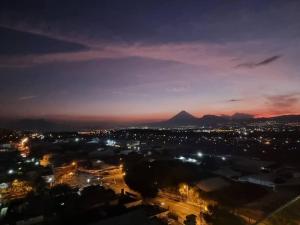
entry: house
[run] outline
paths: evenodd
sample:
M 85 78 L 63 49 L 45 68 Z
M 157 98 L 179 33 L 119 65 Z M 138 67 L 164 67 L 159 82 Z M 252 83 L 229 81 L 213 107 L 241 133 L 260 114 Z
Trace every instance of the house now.
M 268 174 L 264 173 L 266 174 L 256 174 L 240 177 L 238 180 L 242 182 L 247 182 L 264 186 L 268 187 L 275 188 L 276 184 L 274 181 L 276 177 L 275 178 L 273 174 Z

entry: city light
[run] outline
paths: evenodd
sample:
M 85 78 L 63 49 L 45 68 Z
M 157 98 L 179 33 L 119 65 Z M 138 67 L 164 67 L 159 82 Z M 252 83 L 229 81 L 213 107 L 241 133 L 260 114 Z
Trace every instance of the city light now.
M 199 164 L 199 163 L 196 159 L 192 158 L 186 158 L 182 156 L 181 156 L 177 158 L 175 156 L 175 159 L 177 159 L 183 162 L 194 163 L 195 164 Z
M 24 137 L 21 141 L 21 145 L 25 145 L 29 140 L 29 138 L 27 136 L 25 139 Z
M 192 158 L 188 158 L 187 161 L 187 162 L 196 163 L 197 163 L 197 160 Z
M 7 189 L 9 186 L 7 183 L 0 183 L 0 189 Z
M 109 139 L 106 141 L 106 145 L 109 146 L 115 146 L 116 145 L 116 141 Z

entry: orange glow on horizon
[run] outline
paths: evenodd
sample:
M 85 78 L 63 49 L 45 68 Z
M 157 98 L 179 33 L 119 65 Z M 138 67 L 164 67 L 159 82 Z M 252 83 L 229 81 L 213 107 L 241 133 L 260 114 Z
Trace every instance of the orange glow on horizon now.
M 70 121 L 89 122 L 109 122 L 130 123 L 153 122 L 157 122 L 166 120 L 171 118 L 176 115 L 179 111 L 178 112 L 152 113 L 131 115 L 117 116 L 111 116 L 105 115 L 101 116 L 81 115 L 59 115 L 49 116 L 48 118 L 55 120 L 66 120 Z M 285 115 L 296 115 L 300 114 L 300 113 L 283 113 L 271 112 L 261 111 L 256 113 L 250 112 L 241 112 L 243 113 L 252 115 L 256 118 L 271 117 Z M 189 113 L 198 118 L 200 118 L 205 115 L 215 115 L 219 116 L 224 115 L 228 115 L 230 116 L 237 112 L 226 112 L 222 113 L 218 112 L 210 113 L 196 112 L 192 112 L 186 111 Z

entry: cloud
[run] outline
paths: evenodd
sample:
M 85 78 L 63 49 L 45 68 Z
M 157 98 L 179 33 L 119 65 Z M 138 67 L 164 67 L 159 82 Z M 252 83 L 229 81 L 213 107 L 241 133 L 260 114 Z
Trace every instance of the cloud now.
M 167 92 L 176 93 L 180 93 L 185 92 L 189 89 L 186 87 L 174 87 L 170 88 L 167 88 Z
M 174 85 L 166 88 L 166 91 L 172 93 L 181 93 L 189 91 L 191 88 L 191 84 L 184 82 L 176 82 Z
M 83 51 L 89 49 L 85 45 L 79 44 L 74 42 L 61 40 L 47 36 L 39 34 L 35 34 L 31 32 L 25 32 L 7 28 L 0 25 L 0 34 L 1 38 L 0 47 L 0 51 L 1 55 L 9 56 L 20 55 L 38 54 L 39 55 L 62 52 L 76 52 Z
M 29 96 L 22 96 L 18 98 L 18 100 L 23 101 L 30 100 L 38 97 L 39 96 L 31 95 Z
M 28 55 L 11 57 L 3 56 L 0 59 L 1 64 L 0 67 L 23 67 L 55 62 L 75 62 L 106 59 L 116 59 L 134 57 L 144 58 L 167 61 L 196 66 L 206 66 L 210 68 L 218 69 L 231 68 L 232 64 L 230 60 L 233 56 L 229 53 L 229 49 L 224 49 L 221 45 L 217 45 L 204 43 L 182 43 L 180 44 L 167 44 L 147 45 L 135 44 L 131 45 L 127 44 L 106 44 L 106 46 L 101 46 L 101 44 L 97 47 L 85 51 L 60 53 L 52 53 L 40 55 Z
M 295 93 L 291 94 L 281 95 L 268 96 L 267 99 L 267 104 L 271 106 L 273 108 L 275 108 L 279 110 L 289 108 L 291 108 L 296 105 L 299 101 L 299 93 Z
M 239 102 L 243 100 L 244 99 L 229 99 L 228 102 Z
M 241 67 L 248 68 L 255 68 L 261 66 L 267 65 L 271 63 L 272 63 L 282 57 L 280 56 L 282 55 L 276 55 L 269 57 L 261 61 L 257 62 L 252 62 L 239 64 L 235 67 L 239 68 Z
M 147 43 L 143 42 L 126 43 L 124 42 L 112 42 L 101 39 L 96 41 L 84 36 L 80 37 L 75 35 L 71 36 L 58 32 L 44 31 L 43 29 L 33 28 L 28 24 L 22 24 L 8 25 L 0 22 L 0 27 L 18 32 L 43 38 L 48 38 L 62 44 L 64 48 L 78 46 L 78 51 L 50 51 L 46 54 L 42 54 L 0 55 L 0 67 L 28 67 L 41 64 L 57 62 L 76 62 L 93 60 L 112 59 L 117 59 L 131 57 L 136 57 L 167 61 L 171 61 L 177 63 L 205 67 L 218 70 L 230 69 L 235 66 L 231 58 L 241 58 L 241 52 L 249 51 L 245 49 L 254 49 L 261 44 L 255 42 L 233 43 L 212 43 L 200 41 L 190 42 Z M 31 50 L 33 54 L 41 50 L 38 48 L 35 52 Z M 260 57 L 256 53 L 254 57 Z
M 117 59 L 136 57 L 147 59 L 151 59 L 171 62 L 204 68 L 210 70 L 218 71 L 220 75 L 232 70 L 233 67 L 242 67 L 253 68 L 271 63 L 282 56 L 276 55 L 255 63 L 245 63 L 235 66 L 236 62 L 231 59 L 243 58 L 248 57 L 254 58 L 262 57 L 257 49 L 261 49 L 262 43 L 261 41 L 240 42 L 216 43 L 203 42 L 199 41 L 189 42 L 148 43 L 140 42 L 131 43 L 119 42 L 119 43 L 107 41 L 100 39 L 96 41 L 87 37 L 71 36 L 56 32 L 44 31 L 43 29 L 31 28 L 30 25 L 17 25 L 11 26 L 0 24 L 0 26 L 29 34 L 38 35 L 44 37 L 48 37 L 55 40 L 65 42 L 69 44 L 77 44 L 85 47 L 79 51 L 51 52 L 44 54 L 8 55 L 0 55 L 0 68 L 24 68 L 31 67 L 36 65 L 60 62 L 65 63 L 81 62 L 94 60 Z M 269 42 L 263 44 L 265 49 L 272 50 L 274 46 Z
M 274 55 L 276 56 L 273 56 L 262 61 L 256 64 L 256 66 L 259 66 L 269 64 L 278 59 L 282 56 L 279 55 Z

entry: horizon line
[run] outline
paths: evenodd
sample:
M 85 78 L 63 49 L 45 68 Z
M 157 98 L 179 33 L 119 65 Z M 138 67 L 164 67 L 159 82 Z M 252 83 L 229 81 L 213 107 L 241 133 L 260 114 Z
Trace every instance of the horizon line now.
M 72 115 L 66 115 L 68 114 L 62 115 L 35 115 L 29 116 L 31 115 L 4 116 L 0 116 L 0 120 L 16 120 L 29 119 L 36 120 L 41 119 L 51 121 L 55 121 L 78 122 L 98 122 L 115 123 L 119 122 L 120 123 L 126 123 L 149 122 L 158 122 L 170 119 L 172 118 L 181 112 L 186 112 L 198 119 L 208 115 L 221 116 L 232 116 L 236 114 L 248 115 L 253 117 L 257 119 L 262 118 L 269 118 L 281 116 L 287 116 L 300 115 L 300 113 L 278 113 L 272 114 L 274 113 L 265 114 L 267 113 L 261 114 L 254 114 L 241 112 L 237 112 L 228 114 L 220 113 L 216 114 L 212 113 L 206 114 L 202 114 L 199 116 L 195 116 L 194 113 L 190 113 L 186 110 L 182 110 L 177 113 L 170 115 L 170 113 L 165 113 L 169 116 L 157 117 L 149 117 L 149 115 L 157 115 L 157 113 L 150 114 L 146 117 L 142 115 L 115 116 L 106 116 Z

